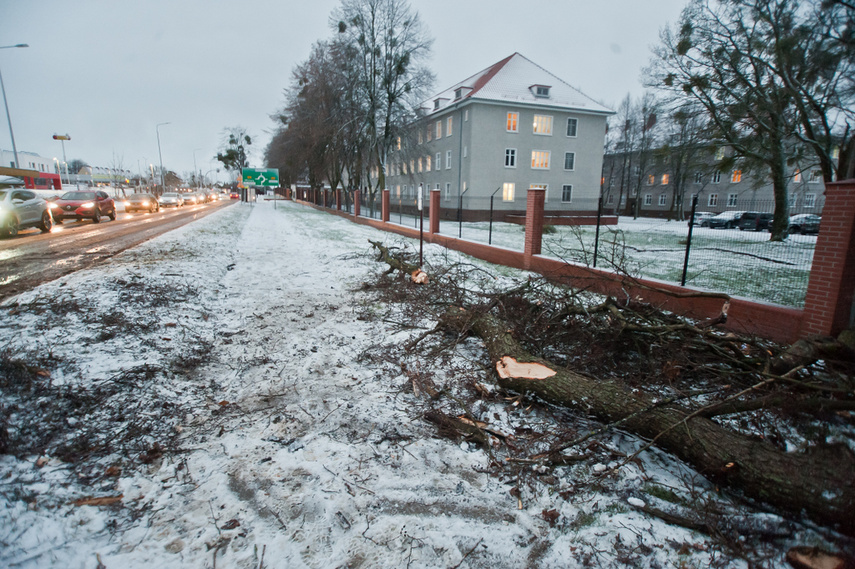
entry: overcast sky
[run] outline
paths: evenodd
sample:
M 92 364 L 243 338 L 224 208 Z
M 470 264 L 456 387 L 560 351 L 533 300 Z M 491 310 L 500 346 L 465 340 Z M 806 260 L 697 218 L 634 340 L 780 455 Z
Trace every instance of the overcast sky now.
M 67 160 L 80 159 L 94 166 L 121 166 L 135 172 L 149 163 L 158 164 L 157 123 L 170 123 L 159 128 L 164 167 L 182 175 L 196 168 L 204 173 L 219 166 L 214 157 L 222 147 L 225 127 L 242 126 L 253 136 L 251 165 L 259 168 L 274 125 L 269 116 L 282 107 L 292 68 L 308 56 L 312 43 L 330 36 L 329 18 L 338 0 L 0 0 L 0 46 L 28 43 L 29 49 L 0 49 L 0 62 L 17 149 L 62 159 L 62 147 L 51 135 L 69 133 L 71 141 L 65 143 Z M 611 109 L 628 93 L 641 94 L 640 74 L 663 25 L 675 22 L 687 0 L 412 0 L 434 41 L 431 65 L 437 78 L 436 90 L 444 89 L 517 51 Z M 8 123 L 0 114 L 0 148 L 11 151 Z

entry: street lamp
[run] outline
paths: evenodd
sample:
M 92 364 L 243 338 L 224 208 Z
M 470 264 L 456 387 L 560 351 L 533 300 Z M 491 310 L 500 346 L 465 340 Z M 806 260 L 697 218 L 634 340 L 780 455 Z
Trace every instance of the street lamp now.
M 156 125 L 157 138 L 158 142 L 158 149 L 160 162 L 161 176 L 161 193 L 165 192 L 165 181 L 163 167 L 161 148 L 159 133 L 159 127 L 161 126 L 170 124 L 170 122 L 164 122 Z
M 196 178 L 196 185 L 197 189 L 201 187 L 197 177 L 197 174 L 200 172 L 197 168 L 196 162 L 196 158 L 195 154 L 197 150 L 201 150 L 201 148 L 198 148 L 193 150 L 194 168 L 193 177 Z
M 3 95 L 5 109 L 7 117 L 15 161 L 15 167 L 20 169 L 20 165 L 16 146 L 14 136 L 7 99 L 4 84 L 2 78 L 2 73 L 0 73 L 0 89 Z M 17 48 L 24 48 L 29 47 L 28 44 L 15 44 L 17 45 L 0 46 L 0 49 Z

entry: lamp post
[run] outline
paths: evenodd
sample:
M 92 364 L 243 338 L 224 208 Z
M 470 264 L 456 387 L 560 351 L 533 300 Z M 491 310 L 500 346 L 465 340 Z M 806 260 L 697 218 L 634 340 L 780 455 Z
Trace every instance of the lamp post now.
M 196 175 L 200 173 L 200 172 L 197 167 L 195 154 L 197 150 L 201 150 L 201 148 L 193 149 L 194 169 L 193 175 L 195 179 L 196 177 L 196 185 L 197 189 L 201 187 L 201 185 Z
M 0 73 L 0 89 L 3 95 L 5 109 L 7 117 L 15 161 L 15 167 L 20 169 L 20 165 L 16 146 L 14 136 L 5 89 L 2 77 L 2 73 Z M 24 48 L 29 47 L 28 44 L 15 44 L 17 45 L 0 46 L 0 49 L 17 48 Z
M 159 133 L 159 127 L 161 126 L 170 124 L 170 122 L 164 122 L 156 125 L 156 129 L 158 144 L 158 148 L 160 164 L 161 174 L 161 193 L 165 192 L 165 179 L 164 175 L 162 157 L 160 140 Z

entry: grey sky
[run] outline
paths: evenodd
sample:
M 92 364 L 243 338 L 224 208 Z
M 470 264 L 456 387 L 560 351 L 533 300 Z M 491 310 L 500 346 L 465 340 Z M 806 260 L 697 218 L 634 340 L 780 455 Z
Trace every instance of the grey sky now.
M 182 174 L 193 171 L 194 162 L 203 173 L 218 166 L 214 157 L 222 142 L 224 128 L 241 125 L 254 137 L 251 164 L 259 167 L 274 124 L 268 117 L 282 106 L 293 67 L 308 56 L 312 42 L 330 36 L 328 20 L 339 0 L 16 0 L 0 0 L 0 46 L 27 42 L 29 49 L 0 49 L 0 62 L 18 149 L 62 159 L 61 145 L 51 135 L 68 133 L 73 139 L 65 144 L 67 159 L 81 159 L 94 166 L 122 165 L 133 172 L 149 163 L 158 164 L 156 123 L 171 122 L 160 128 L 164 167 Z M 641 94 L 640 73 L 663 25 L 675 22 L 687 0 L 491 0 L 417 0 L 412 2 L 435 40 L 431 65 L 437 77 L 436 90 L 443 89 L 517 51 L 612 109 L 628 93 Z M 0 148 L 12 150 L 5 115 L 0 115 Z

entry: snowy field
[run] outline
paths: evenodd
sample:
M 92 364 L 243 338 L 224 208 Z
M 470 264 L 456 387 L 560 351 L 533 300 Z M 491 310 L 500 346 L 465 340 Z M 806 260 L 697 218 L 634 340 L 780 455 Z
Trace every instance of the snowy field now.
M 412 333 L 392 330 L 363 286 L 387 267 L 376 262 L 367 239 L 403 246 L 408 241 L 288 202 L 232 206 L 125 252 L 100 267 L 73 274 L 7 301 L 0 309 L 0 350 L 7 363 L 3 400 L 13 454 L 0 456 L 0 566 L 13 568 L 102 568 L 567 567 L 747 567 L 746 562 L 729 558 L 706 536 L 649 517 L 635 508 L 643 502 L 661 506 L 671 496 L 702 500 L 697 488 L 713 490 L 686 466 L 654 450 L 616 471 L 606 470 L 642 443 L 617 431 L 608 440 L 612 450 L 523 486 L 491 469 L 490 458 L 480 447 L 436 437 L 401 366 L 362 356 L 380 342 L 404 342 L 435 323 L 421 321 Z M 735 517 L 791 534 L 789 545 L 820 543 L 808 526 L 795 526 L 773 514 L 753 511 L 719 494 Z M 537 428 L 541 410 L 491 402 L 482 411 L 507 428 Z M 473 339 L 459 349 L 458 364 L 478 370 L 484 353 Z M 455 254 L 427 245 L 427 262 L 444 260 Z M 778 542 L 767 566 L 786 567 Z M 9 361 L 32 372 L 15 383 Z

